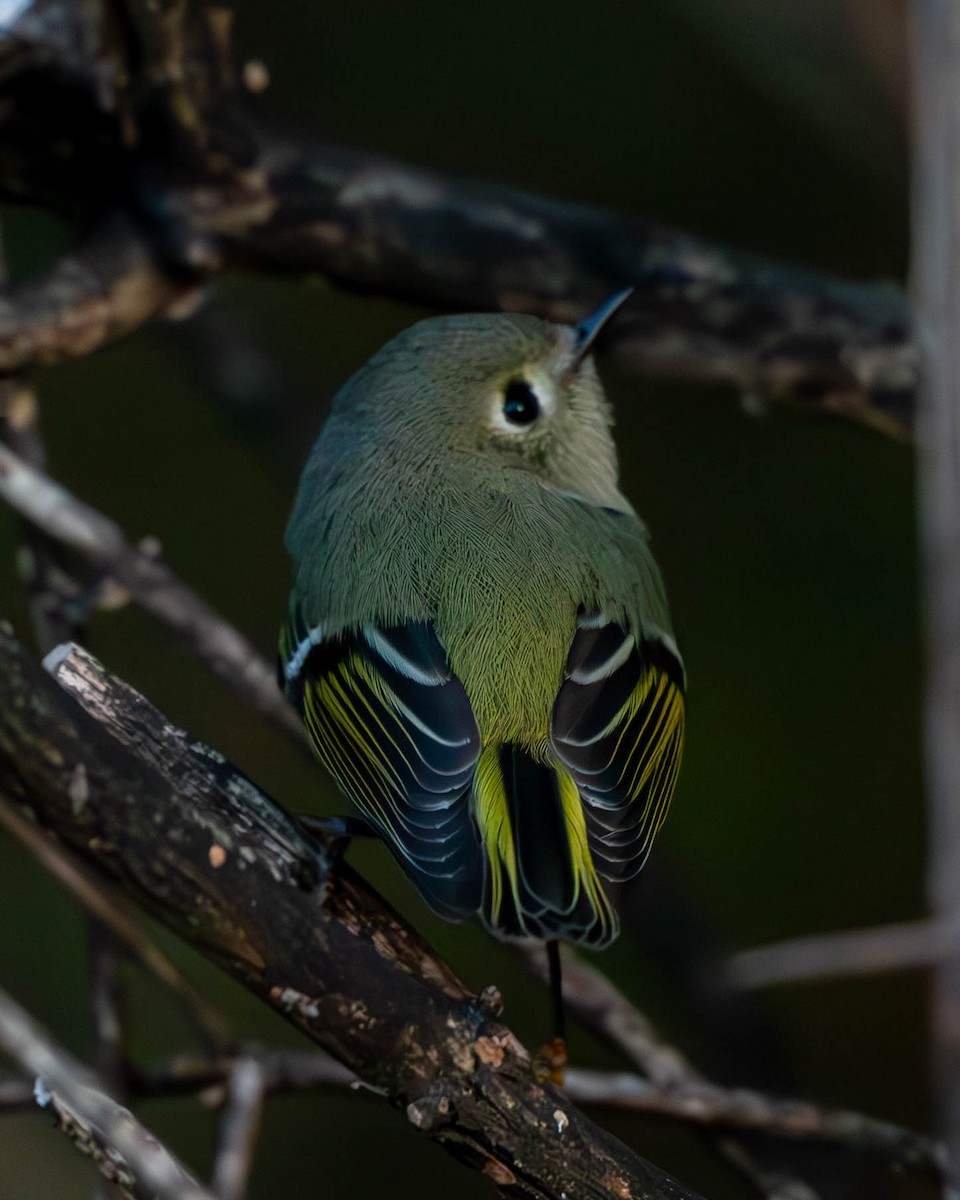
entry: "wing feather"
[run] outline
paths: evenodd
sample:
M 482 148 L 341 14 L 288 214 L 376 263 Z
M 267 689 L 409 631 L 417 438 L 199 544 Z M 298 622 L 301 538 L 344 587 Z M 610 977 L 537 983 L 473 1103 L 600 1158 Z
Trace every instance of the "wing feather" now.
M 412 622 L 387 628 L 369 624 L 327 639 L 319 628 L 309 629 L 295 615 L 281 637 L 281 671 L 286 690 L 300 710 L 318 757 L 341 789 L 382 836 L 435 912 L 454 920 L 475 913 L 482 901 L 484 868 L 479 836 L 471 811 L 471 791 L 480 749 L 480 734 L 466 693 L 447 665 L 445 651 L 430 623 Z
M 641 869 L 670 804 L 679 770 L 684 730 L 684 684 L 682 666 L 674 649 L 661 640 L 640 638 L 623 626 L 592 614 L 581 618 L 569 653 L 565 676 L 552 713 L 551 738 L 553 750 L 575 780 L 583 807 L 590 852 L 599 876 L 614 883 L 629 879 Z

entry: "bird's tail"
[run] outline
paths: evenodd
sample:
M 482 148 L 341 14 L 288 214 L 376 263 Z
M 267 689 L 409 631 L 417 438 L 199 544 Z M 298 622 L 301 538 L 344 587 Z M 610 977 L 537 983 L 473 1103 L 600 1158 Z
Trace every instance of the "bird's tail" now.
M 492 931 L 503 936 L 566 940 L 599 946 L 612 942 L 620 931 L 617 916 L 599 880 L 590 853 L 582 804 L 576 783 L 563 765 L 543 763 L 519 745 L 486 746 L 478 763 L 474 785 L 474 812 L 485 851 L 485 879 L 481 917 Z

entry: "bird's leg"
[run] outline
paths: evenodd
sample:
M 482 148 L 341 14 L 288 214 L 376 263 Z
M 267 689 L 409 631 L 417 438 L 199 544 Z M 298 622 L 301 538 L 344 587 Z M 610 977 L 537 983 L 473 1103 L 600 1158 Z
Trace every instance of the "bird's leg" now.
M 537 1057 L 545 1075 L 558 1085 L 563 1086 L 568 1057 L 565 1039 L 565 1015 L 562 986 L 562 966 L 559 941 L 554 939 L 546 941 L 553 1020 L 553 1037 L 540 1048 Z
M 380 836 L 370 823 L 363 818 L 355 815 L 343 816 L 322 816 L 313 814 L 299 813 L 296 818 L 307 831 L 324 841 L 333 855 L 340 858 L 352 839 L 360 837 L 376 837 Z

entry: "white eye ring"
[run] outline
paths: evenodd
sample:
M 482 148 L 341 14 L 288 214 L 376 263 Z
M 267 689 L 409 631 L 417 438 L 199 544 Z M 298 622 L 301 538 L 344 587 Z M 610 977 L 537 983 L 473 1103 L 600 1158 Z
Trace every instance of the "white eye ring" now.
M 534 374 L 523 374 L 507 380 L 498 389 L 492 406 L 491 423 L 495 431 L 513 436 L 522 436 L 540 423 L 555 410 L 556 402 L 552 384 L 548 377 L 538 372 Z

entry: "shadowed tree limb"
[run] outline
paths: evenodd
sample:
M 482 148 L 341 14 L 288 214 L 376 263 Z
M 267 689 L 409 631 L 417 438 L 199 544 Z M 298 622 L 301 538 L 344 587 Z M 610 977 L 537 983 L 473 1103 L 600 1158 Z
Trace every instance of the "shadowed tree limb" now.
M 10 375 L 25 368 L 84 357 L 160 316 L 171 315 L 197 293 L 198 280 L 163 265 L 145 231 L 119 211 L 103 221 L 45 274 L 21 284 L 0 290 L 0 372 Z
M 630 1195 L 645 1200 L 690 1200 L 694 1194 L 587 1121 L 559 1090 L 537 1078 L 526 1051 L 495 1017 L 500 1002 L 490 990 L 476 998 L 402 921 L 345 865 L 330 869 L 324 852 L 245 778 L 209 748 L 189 741 L 129 687 L 109 677 L 90 657 L 77 649 L 50 662 L 67 697 L 23 652 L 9 633 L 0 633 L 0 793 L 49 829 L 87 861 L 388 1097 L 414 1125 L 491 1178 L 507 1195 L 558 1198 L 563 1191 L 594 1200 Z M 70 799 L 69 784 L 82 762 L 87 786 L 82 804 Z
M 254 119 L 244 85 L 256 74 L 238 69 L 230 51 L 226 11 L 197 4 L 152 7 L 115 0 L 101 22 L 75 0 L 35 0 L 25 14 L 0 29 L 0 93 L 0 194 L 50 207 L 75 220 L 80 213 L 96 230 L 44 278 L 12 289 L 0 303 L 0 370 L 81 355 L 182 304 L 201 282 L 231 269 L 322 274 L 343 286 L 449 309 L 519 309 L 561 320 L 576 319 L 613 291 L 632 284 L 636 293 L 609 332 L 608 349 L 630 367 L 689 378 L 723 380 L 750 394 L 761 391 L 821 410 L 840 412 L 899 436 L 911 429 L 916 368 L 902 292 L 891 286 L 850 284 L 722 247 L 639 219 L 405 165 L 373 155 L 291 136 Z M 87 56 L 77 55 L 78 40 L 53 36 L 64 23 L 85 29 Z
M 746 392 L 765 390 L 774 396 L 853 416 L 888 432 L 903 433 L 910 426 L 915 367 L 902 294 L 893 286 L 848 284 L 706 242 L 648 222 L 483 182 L 449 176 L 334 146 L 281 141 L 269 134 L 262 135 L 260 155 L 276 206 L 269 219 L 229 243 L 230 253 L 249 265 L 318 270 L 340 283 L 445 308 L 520 310 L 562 321 L 576 321 L 602 298 L 627 285 L 636 290 L 604 339 L 605 352 L 640 371 L 729 382 Z

